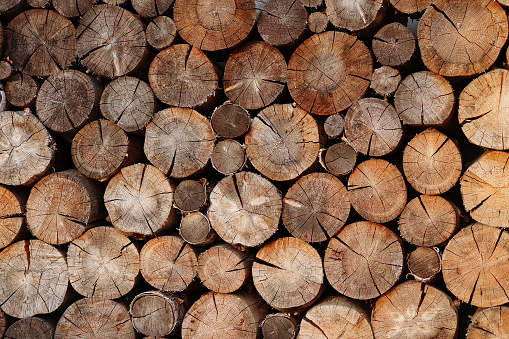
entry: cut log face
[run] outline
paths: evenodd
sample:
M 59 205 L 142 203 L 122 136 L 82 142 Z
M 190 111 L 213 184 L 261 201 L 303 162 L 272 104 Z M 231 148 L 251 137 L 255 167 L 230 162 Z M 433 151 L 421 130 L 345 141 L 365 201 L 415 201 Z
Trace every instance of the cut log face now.
M 467 85 L 461 93 L 459 101 L 458 118 L 462 131 L 471 143 L 485 148 L 501 150 L 509 149 L 509 121 L 507 121 L 507 115 L 509 112 L 509 105 L 506 103 L 509 99 L 509 71 L 502 69 L 496 69 L 480 76 Z
M 196 252 L 191 245 L 185 243 L 183 239 L 177 236 L 163 236 L 149 240 L 143 247 L 140 253 L 141 267 L 141 272 L 146 281 L 152 286 L 165 292 L 178 292 L 186 290 L 196 277 L 198 264 Z
M 91 223 L 105 216 L 102 197 L 104 192 L 103 186 L 91 179 L 84 176 L 77 170 L 73 169 L 64 171 L 53 173 L 40 180 L 32 189 L 26 205 L 26 222 L 31 233 L 39 239 L 51 244 L 59 245 L 72 241 L 81 235 Z
M 509 227 L 509 206 L 507 202 L 509 201 L 509 180 L 507 164 L 509 160 L 509 153 L 498 151 L 490 151 L 485 153 L 475 160 L 465 172 L 460 181 L 461 187 L 461 193 L 465 209 L 474 220 L 488 225 L 502 227 Z
M 116 338 L 135 339 L 136 335 L 126 307 L 118 302 L 103 298 L 96 297 L 94 298 L 86 298 L 79 300 L 72 304 L 67 308 L 58 322 L 55 333 L 54 339 L 67 339 L 76 338 L 91 339 L 100 337 L 103 338 Z
M 453 89 L 447 80 L 439 75 L 428 71 L 413 73 L 406 77 L 398 88 L 395 94 L 394 102 L 396 110 L 401 120 L 406 124 L 419 127 L 426 126 L 444 126 L 451 120 L 455 101 Z
M 509 306 L 495 306 L 497 307 L 483 308 L 479 308 L 474 314 L 471 319 L 471 323 L 469 325 L 467 335 L 467 339 L 483 339 L 491 337 L 502 338 L 509 336 Z
M 22 72 L 34 76 L 47 76 L 63 69 L 67 68 L 76 57 L 76 46 L 75 29 L 72 22 L 57 12 L 43 9 L 32 9 L 16 16 L 10 23 L 6 31 L 6 41 L 7 45 L 6 54 L 13 63 L 14 66 Z M 51 25 L 46 24 L 51 21 Z
M 5 85 L 5 95 L 8 102 L 12 105 L 18 108 L 23 108 L 31 106 L 35 103 L 36 99 L 39 89 L 39 85 L 34 79 L 34 78 L 28 75 L 20 73 L 16 73 Z
M 368 313 L 354 301 L 343 296 L 335 296 L 326 299 L 315 305 L 309 309 L 302 320 L 297 338 L 298 339 L 332 338 L 343 339 L 353 338 L 362 339 L 374 339 L 371 327 Z
M 509 234 L 501 229 L 477 223 L 471 226 L 463 228 L 449 242 L 444 251 L 442 265 L 442 272 L 444 281 L 449 291 L 462 301 L 480 307 L 486 307 L 497 306 L 508 302 L 509 282 L 507 275 L 509 268 Z
M 110 299 L 116 299 L 126 294 L 133 288 L 140 269 L 140 264 L 138 250 L 130 240 L 117 229 L 107 226 L 93 227 L 81 236 L 70 243 L 67 254 L 67 259 L 70 283 L 77 292 L 86 297 L 102 297 Z
M 207 245 L 212 244 L 216 237 L 215 233 L 212 229 L 209 221 L 207 217 L 200 212 L 192 212 L 182 217 L 179 229 L 179 235 L 188 243 L 192 245 Z
M 174 203 L 177 208 L 183 212 L 190 212 L 197 211 L 202 208 L 205 204 L 207 199 L 207 195 L 205 190 L 205 186 L 201 182 L 193 180 L 184 180 L 176 187 L 174 195 Z
M 9 246 L 0 253 L 0 300 L 4 313 L 17 318 L 24 318 L 39 314 L 46 314 L 54 311 L 61 307 L 67 291 L 68 283 L 68 276 L 67 265 L 63 254 L 54 247 L 39 240 L 23 240 Z
M 410 14 L 420 12 L 426 9 L 433 1 L 431 0 L 390 0 L 390 3 L 400 12 Z
M 0 183 L 8 185 L 30 185 L 49 172 L 54 160 L 55 152 L 56 148 L 53 139 L 44 126 L 37 117 L 27 112 L 4 111 L 0 113 L 0 159 Z
M 76 31 L 77 43 L 77 54 L 83 64 L 87 69 L 95 74 L 110 78 L 124 75 L 134 70 L 142 60 L 147 51 L 144 25 L 140 19 L 133 14 L 118 6 L 103 4 L 94 7 L 87 11 L 81 19 Z
M 247 109 L 253 110 L 262 108 L 272 103 L 282 92 L 286 85 L 287 77 L 287 66 L 284 57 L 278 49 L 265 42 L 259 41 L 253 41 L 243 45 L 233 53 L 229 57 L 225 67 L 223 79 L 224 92 L 231 101 Z M 293 4 L 300 4 L 298 0 Z M 262 17 L 265 13 L 266 12 L 262 12 Z
M 369 49 L 359 40 L 353 36 L 342 32 L 330 31 L 314 35 L 306 40 L 295 50 L 288 64 L 288 87 L 291 95 L 297 104 L 310 113 L 321 115 L 329 115 L 343 111 L 362 97 L 369 85 L 373 61 Z
M 5 247 L 17 239 L 25 223 L 25 206 L 27 198 L 26 193 L 15 188 L 8 188 L 0 185 L 0 249 Z M 2 333 L 1 328 L 1 312 L 0 315 L 0 337 Z
M 372 44 L 373 53 L 382 65 L 396 67 L 406 66 L 412 58 L 415 53 L 416 48 L 415 37 L 409 29 L 400 23 L 394 22 L 382 27 L 376 34 L 373 39 Z
M 153 116 L 156 108 L 156 101 L 154 95 L 150 86 L 145 82 L 133 77 L 125 76 L 117 79 L 108 84 L 102 93 L 100 101 L 100 108 L 104 117 L 114 122 L 126 132 L 137 132 L 143 130 Z
M 453 236 L 459 227 L 460 221 L 460 213 L 458 208 L 450 201 L 438 196 L 421 195 L 415 198 L 408 203 L 401 214 L 399 221 L 399 230 L 402 238 L 409 243 L 418 246 L 433 246 L 442 245 Z
M 407 145 L 403 154 L 403 170 L 406 178 L 412 187 L 417 191 L 423 194 L 437 195 L 444 193 L 453 187 L 457 182 L 461 174 L 462 168 L 462 161 L 461 154 L 455 143 L 444 134 L 435 129 L 430 128 L 414 137 Z
M 29 317 L 27 318 L 21 319 L 12 324 L 5 333 L 5 339 L 52 339 L 54 334 L 55 329 L 55 325 L 48 321 L 38 317 Z
M 344 226 L 340 232 L 331 239 L 325 252 L 324 263 L 325 274 L 332 287 L 342 294 L 355 299 L 365 300 L 375 298 L 383 294 L 396 284 L 403 272 L 404 262 L 403 247 L 398 237 L 387 227 L 369 221 L 362 221 Z
M 0 63 L 0 79 L 1 81 L 5 81 L 9 79 L 14 73 L 14 68 L 12 65 L 12 64 L 5 60 L 1 60 Z M 0 35 L 1 36 L 2 36 L 1 32 Z M 0 39 L 1 41 L 1 37 Z M 1 48 L 1 44 L 0 46 Z
M 383 66 L 373 71 L 370 87 L 378 94 L 385 97 L 391 95 L 395 92 L 402 81 L 401 74 L 397 69 L 386 66 Z
M 173 42 L 176 36 L 176 26 L 174 22 L 170 17 L 166 16 L 158 16 L 151 21 L 148 25 L 146 29 L 146 38 L 148 43 L 154 48 L 158 50 L 161 50 L 170 46 Z
M 218 338 L 229 339 L 236 339 L 240 338 L 251 339 L 255 339 L 260 337 L 260 329 L 259 325 L 267 313 L 267 305 L 260 299 L 254 295 L 236 293 L 232 294 L 223 294 L 210 292 L 201 296 L 199 300 L 193 304 L 186 314 L 183 321 L 181 334 L 183 339 L 201 338 L 206 339 Z
M 347 30 L 354 31 L 360 30 L 367 27 L 375 21 L 383 6 L 383 0 L 357 0 L 353 1 L 331 0 L 325 0 L 326 10 L 327 15 L 331 23 L 338 28 L 346 28 Z
M 306 30 L 307 18 L 308 14 L 304 6 L 301 1 L 283 0 L 269 0 L 265 5 L 257 20 L 257 28 L 260 35 L 265 42 L 275 46 L 288 46 L 297 42 L 304 34 Z
M 278 239 L 263 246 L 256 255 L 252 268 L 253 283 L 260 296 L 271 306 L 281 311 L 286 311 L 305 308 L 318 299 L 322 291 L 324 281 L 322 260 L 318 253 L 312 246 L 301 240 L 291 237 Z
M 329 116 L 328 116 L 324 124 L 324 130 L 328 137 L 331 138 L 338 138 L 343 134 L 345 122 L 343 116 L 339 114 L 334 114 Z
M 213 167 L 219 172 L 225 175 L 233 174 L 241 170 L 244 166 L 246 162 L 246 158 L 245 149 L 243 145 L 236 141 L 232 139 L 227 139 L 219 142 L 214 146 L 213 152 L 211 156 L 211 162 Z
M 257 14 L 254 0 L 176 0 L 173 11 L 174 15 L 174 19 L 179 35 L 187 42 L 205 51 L 214 51 L 228 49 L 234 47 L 244 41 L 248 36 L 254 26 Z
M 350 210 L 350 203 L 349 194 L 341 180 L 330 174 L 324 173 L 312 173 L 301 178 L 289 189 L 283 201 L 283 208 L 282 219 L 285 226 L 290 233 L 295 237 L 308 242 L 320 242 L 328 239 L 337 233 L 345 223 L 348 217 Z
M 401 122 L 393 106 L 386 101 L 376 98 L 363 98 L 351 106 L 346 115 L 345 120 L 345 136 L 353 148 L 358 152 L 371 156 L 381 156 L 389 154 L 395 151 L 401 143 L 403 138 L 403 130 Z
M 32 7 L 35 8 L 42 8 L 50 4 L 50 0 L 27 0 L 27 4 Z
M 10 12 L 21 6 L 22 6 L 23 0 L 4 0 L 0 5 L 0 14 L 5 14 Z
M 70 18 L 82 16 L 94 5 L 99 1 L 97 0 L 78 0 L 74 1 L 62 0 L 51 0 L 52 5 L 55 9 L 58 12 L 64 16 Z
M 249 130 L 251 121 L 250 116 L 246 109 L 236 104 L 229 102 L 227 102 L 216 108 L 211 116 L 210 123 L 214 131 L 218 137 L 227 138 L 235 138 L 243 135 Z
M 410 272 L 416 280 L 425 283 L 433 281 L 438 275 L 441 271 L 442 265 L 442 261 L 440 253 L 438 247 L 418 247 L 408 255 L 407 262 L 408 268 Z
M 198 273 L 201 283 L 210 290 L 220 293 L 230 293 L 234 292 L 246 284 L 251 277 L 251 269 L 252 261 L 248 252 L 243 252 L 236 249 L 232 246 L 228 244 L 220 244 L 211 247 L 206 251 L 201 253 L 198 259 Z
M 67 70 L 57 72 L 46 80 L 42 85 L 36 103 L 37 114 L 45 126 L 52 130 L 62 134 L 66 137 L 71 139 L 84 125 L 100 117 L 100 113 L 99 104 L 103 88 L 100 82 L 91 76 L 75 70 Z
M 372 314 L 371 321 L 375 338 L 438 338 L 451 339 L 456 338 L 458 327 L 458 311 L 454 303 L 448 295 L 440 290 L 432 286 L 414 281 L 407 281 L 397 286 L 382 296 L 376 303 Z
M 319 150 L 324 141 L 323 134 L 319 128 L 316 120 L 302 109 L 289 104 L 270 106 L 261 111 L 253 121 L 250 131 L 245 135 L 246 153 L 252 165 L 262 174 L 270 179 L 277 181 L 286 181 L 295 179 L 317 162 Z
M 334 175 L 339 176 L 343 176 L 347 175 L 352 172 L 355 166 L 357 159 L 357 153 L 348 143 L 344 142 L 340 142 L 329 147 L 325 152 L 322 162 L 326 170 Z
M 383 223 L 395 219 L 402 211 L 406 205 L 407 197 L 407 193 L 405 181 L 401 173 L 396 166 L 382 159 L 372 159 L 359 164 L 350 175 L 348 183 L 348 189 L 350 192 L 350 201 L 355 210 L 365 219 L 375 222 Z
M 453 2 L 446 0 L 437 0 L 427 8 L 419 23 L 418 30 L 418 37 L 422 60 L 431 71 L 448 77 L 469 76 L 480 73 L 490 67 L 496 59 L 508 36 L 508 25 L 507 16 L 502 8 L 496 1 L 486 0 L 461 0 Z
M 184 307 L 181 300 L 172 295 L 158 291 L 147 291 L 138 295 L 131 301 L 129 314 L 131 314 L 133 326 L 139 332 L 145 335 L 158 336 L 165 336 L 171 333 L 181 322 L 184 316 Z
M 311 32 L 316 33 L 320 33 L 324 32 L 327 28 L 329 22 L 328 18 L 326 14 L 322 12 L 312 12 L 308 17 L 308 27 Z
M 156 55 L 151 64 L 148 75 L 150 84 L 157 98 L 163 102 L 171 106 L 188 107 L 193 107 L 206 104 L 213 101 L 219 86 L 219 75 L 215 65 L 201 49 L 185 44 L 178 44 L 169 47 Z
M 277 313 L 273 314 L 268 314 L 265 318 L 260 325 L 262 330 L 263 338 L 266 339 L 294 339 L 298 330 L 299 325 L 298 320 L 287 313 Z
M 175 0 L 131 0 L 131 4 L 136 12 L 143 17 L 155 17 L 164 13 L 168 11 L 173 4 Z
M 268 180 L 255 173 L 247 172 L 239 172 L 220 181 L 214 188 L 210 194 L 210 204 L 207 215 L 213 228 L 224 241 L 233 244 L 238 244 L 249 247 L 258 246 L 272 236 L 277 230 L 282 208 L 282 201 L 281 192 Z
M 203 169 L 206 165 L 213 151 L 215 137 L 212 129 L 209 123 L 205 117 L 196 111 L 188 108 L 182 108 L 177 107 L 165 109 L 157 113 L 147 127 L 145 137 L 144 150 L 148 160 L 157 167 L 165 174 L 174 178 L 181 179 L 188 177 Z
M 153 166 L 144 164 L 136 164 L 124 168 L 108 182 L 104 196 L 104 201 L 113 225 L 126 234 L 135 238 L 141 239 L 154 236 L 158 233 L 173 226 L 176 218 L 176 211 L 172 208 L 175 185 L 159 170 Z

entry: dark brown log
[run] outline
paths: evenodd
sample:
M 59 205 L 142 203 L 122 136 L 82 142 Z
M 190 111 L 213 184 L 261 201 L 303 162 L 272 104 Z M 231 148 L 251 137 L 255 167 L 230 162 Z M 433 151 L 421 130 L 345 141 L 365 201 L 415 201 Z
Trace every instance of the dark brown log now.
M 61 307 L 66 296 L 68 285 L 68 279 L 67 266 L 64 255 L 54 247 L 39 240 L 32 239 L 16 242 L 0 252 L 0 302 L 5 313 L 16 318 L 24 318 L 39 314 L 51 313 Z
M 279 50 L 265 42 L 259 41 L 252 41 L 243 45 L 233 53 L 229 57 L 225 67 L 223 79 L 224 92 L 231 101 L 247 109 L 253 110 L 262 108 L 273 103 L 282 92 L 286 85 L 287 77 L 287 67 L 285 59 Z M 293 4 L 300 4 L 299 1 L 294 1 Z M 262 17 L 266 13 L 262 12 Z
M 158 16 L 151 21 L 148 25 L 146 29 L 146 38 L 148 43 L 154 48 L 158 50 L 164 49 L 170 46 L 173 42 L 176 36 L 176 27 L 174 21 L 170 17 L 166 16 Z
M 291 237 L 285 237 L 266 244 L 258 251 L 252 269 L 253 283 L 260 296 L 271 306 L 280 311 L 303 309 L 315 302 L 322 293 L 324 280 L 322 260 L 317 251 L 309 244 L 301 240 Z
M 418 37 L 422 60 L 429 70 L 444 76 L 455 77 L 469 76 L 480 73 L 490 67 L 496 59 L 508 36 L 508 25 L 506 13 L 496 1 L 486 0 L 462 0 L 452 3 L 447 0 L 437 0 L 427 8 L 419 23 L 418 30 Z
M 0 7 L 0 14 L 3 16 L 9 16 L 13 14 L 11 13 L 16 13 L 20 11 L 24 6 L 24 1 L 22 0 L 6 0 L 1 2 Z
M 182 339 L 200 338 L 205 339 L 219 338 L 228 339 L 236 339 L 240 338 L 249 339 L 255 339 L 260 337 L 260 329 L 259 325 L 267 313 L 267 305 L 261 300 L 257 296 L 243 293 L 223 294 L 210 292 L 201 296 L 199 300 L 193 304 L 186 314 L 182 324 Z
M 370 87 L 378 94 L 384 97 L 390 96 L 395 93 L 402 81 L 401 74 L 397 69 L 386 66 L 382 66 L 382 67 L 375 69 L 372 75 Z
M 342 182 L 333 175 L 325 173 L 312 173 L 301 178 L 289 189 L 283 201 L 283 207 L 282 220 L 287 230 L 295 237 L 308 242 L 320 242 L 328 239 L 336 234 L 346 222 L 350 211 L 350 201 L 348 192 Z
M 334 114 L 329 116 L 328 116 L 324 124 L 324 130 L 328 137 L 331 138 L 338 138 L 342 136 L 344 129 L 345 123 L 344 118 L 342 115 L 338 114 Z
M 315 119 L 304 110 L 294 104 L 285 104 L 281 105 L 272 105 L 261 111 L 253 121 L 250 131 L 245 135 L 246 153 L 252 165 L 262 174 L 270 179 L 277 181 L 288 181 L 296 178 L 317 163 L 319 149 L 324 143 L 324 136 Z
M 334 175 L 339 176 L 345 176 L 352 172 L 355 166 L 357 159 L 357 153 L 348 143 L 344 142 L 339 143 L 335 144 L 325 150 L 325 154 L 320 156 L 320 161 L 323 167 L 328 171 Z
M 1 81 L 5 81 L 9 79 L 14 73 L 14 68 L 12 65 L 12 64 L 5 60 L 1 60 L 0 63 L 0 79 Z
M 300 0 L 304 6 L 314 8 L 316 8 L 323 4 L 323 0 Z
M 390 0 L 390 3 L 400 12 L 410 14 L 420 12 L 426 9 L 433 1 L 431 0 Z
M 178 292 L 187 290 L 193 282 L 197 275 L 198 262 L 197 261 L 197 255 L 193 247 L 189 244 L 185 243 L 183 239 L 177 236 L 162 236 L 150 240 L 144 245 L 140 253 L 141 273 L 145 280 L 154 287 L 165 292 Z
M 205 51 L 212 51 L 228 49 L 236 46 L 243 42 L 248 36 L 254 26 L 257 14 L 254 0 L 233 0 L 229 1 L 215 0 L 203 2 L 199 0 L 176 0 L 174 6 L 174 20 L 179 34 L 185 41 L 194 46 Z
M 225 175 L 232 174 L 242 170 L 246 162 L 246 158 L 245 149 L 243 145 L 236 141 L 232 139 L 228 139 L 218 142 L 214 147 L 213 152 L 211 156 L 211 162 L 213 167 L 219 172 Z
M 3 90 L 3 86 L 0 86 L 0 112 L 2 112 L 7 110 L 7 106 L 8 104 L 4 89 Z
M 100 109 L 99 104 L 103 88 L 100 82 L 91 76 L 75 70 L 66 70 L 57 72 L 46 80 L 42 85 L 36 102 L 37 114 L 46 127 L 61 134 L 66 138 L 70 139 L 86 124 L 100 117 Z
M 416 52 L 416 46 L 415 37 L 409 29 L 400 23 L 394 22 L 382 27 L 376 34 L 373 39 L 372 44 L 373 53 L 380 63 L 385 66 L 400 67 L 408 66 L 413 59 Z
M 105 338 L 115 338 L 132 339 L 137 338 L 129 316 L 127 307 L 118 302 L 98 297 L 81 299 L 72 304 L 67 308 L 58 322 L 55 332 L 54 339 L 69 339 L 74 338 L 93 339 L 98 337 Z
M 205 185 L 201 182 L 193 180 L 183 180 L 176 188 L 174 194 L 174 203 L 176 208 L 183 212 L 192 212 L 200 210 L 206 203 L 207 197 Z
M 16 68 L 22 72 L 34 76 L 47 76 L 66 68 L 69 66 L 76 56 L 76 46 L 75 29 L 72 22 L 57 12 L 43 9 L 32 9 L 16 16 L 10 23 L 6 31 L 6 41 L 7 45 L 6 54 L 13 63 Z M 49 21 L 51 25 L 47 24 Z
M 258 18 L 257 23 L 257 28 L 260 35 L 265 42 L 275 46 L 291 46 L 300 41 L 306 31 L 307 19 L 308 14 L 301 1 L 285 0 L 268 0 Z
M 233 244 L 238 244 L 249 247 L 257 246 L 263 243 L 277 231 L 282 208 L 281 193 L 270 181 L 257 174 L 249 172 L 239 172 L 220 181 L 214 188 L 210 194 L 210 204 L 207 215 L 213 228 L 224 241 Z
M 165 174 L 174 178 L 181 179 L 186 178 L 196 173 L 205 167 L 213 151 L 215 136 L 209 123 L 205 117 L 193 109 L 176 107 L 165 109 L 156 113 L 146 129 L 144 149 L 145 154 L 150 162 L 160 169 Z
M 116 6 L 124 4 L 127 1 L 125 0 L 102 0 L 104 3 L 114 5 L 118 5 Z
M 51 0 L 52 4 L 56 11 L 63 15 L 63 16 L 71 18 L 75 17 L 82 16 L 94 5 L 99 1 L 97 0 L 77 0 L 73 1 L 65 0 Z
M 273 314 L 268 314 L 265 318 L 260 325 L 264 339 L 294 339 L 298 331 L 299 322 L 296 318 L 287 313 L 277 313 Z
M 468 328 L 467 339 L 485 339 L 491 337 L 502 338 L 509 335 L 509 306 L 495 306 L 497 307 L 483 308 L 479 308 L 471 318 L 471 321 Z
M 330 31 L 314 35 L 306 40 L 295 50 L 288 64 L 288 87 L 291 95 L 297 104 L 310 113 L 321 115 L 330 115 L 344 110 L 361 98 L 368 87 L 372 71 L 372 59 L 370 50 L 359 40 L 353 36 L 342 32 Z
M 329 21 L 327 15 L 323 12 L 312 12 L 308 17 L 308 27 L 311 32 L 316 33 L 320 33 L 324 32 L 327 28 Z
M 246 109 L 236 104 L 227 101 L 222 105 L 216 108 L 211 116 L 210 123 L 217 136 L 223 138 L 235 138 L 243 135 L 249 130 L 251 121 L 250 116 Z
M 9 103 L 17 108 L 23 108 L 31 106 L 34 104 L 39 90 L 39 85 L 30 75 L 19 73 L 17 73 L 9 79 L 5 85 L 5 96 Z
M 345 137 L 356 151 L 371 156 L 383 156 L 395 152 L 403 140 L 403 128 L 400 120 L 393 106 L 386 101 L 376 98 L 363 98 L 351 106 L 346 115 L 345 120 Z
M 363 0 L 353 1 L 331 0 L 325 0 L 326 10 L 327 15 L 331 23 L 338 28 L 345 28 L 350 31 L 356 31 L 370 28 L 377 25 L 383 18 L 385 10 L 382 0 Z
M 133 14 L 118 6 L 104 4 L 93 7 L 84 14 L 76 31 L 77 43 L 76 41 L 77 54 L 80 59 L 82 64 L 91 72 L 98 75 L 112 78 L 124 75 L 136 69 L 146 54 L 147 50 L 144 25 L 140 19 Z
M 119 173 L 110 180 L 104 194 L 104 201 L 113 225 L 129 236 L 140 239 L 156 236 L 156 234 L 174 227 L 177 218 L 176 211 L 172 208 L 175 186 L 162 172 L 153 166 L 144 164 L 135 164 L 121 169 Z
M 245 285 L 250 281 L 251 275 L 252 260 L 248 252 L 243 252 L 228 244 L 218 244 L 201 253 L 198 259 L 198 275 L 202 284 L 209 289 L 215 292 L 222 293 L 231 293 L 236 291 Z
M 23 234 L 25 229 L 25 206 L 28 195 L 26 191 L 13 187 L 8 188 L 0 185 L 0 248 L 3 248 L 14 242 L 19 240 Z M 2 333 L 1 328 L 1 312 L 0 315 L 0 338 Z
M 32 7 L 37 8 L 43 8 L 49 5 L 50 4 L 50 0 L 27 0 L 27 4 Z
M 372 222 L 362 221 L 344 226 L 340 232 L 331 239 L 326 250 L 324 260 L 324 268 L 327 279 L 334 289 L 350 298 L 365 300 L 380 296 L 396 284 L 403 272 L 404 262 L 403 248 L 400 240 L 389 228 Z
M 432 282 L 436 280 L 441 272 L 442 266 L 442 260 L 440 252 L 437 247 L 418 247 L 408 255 L 407 262 L 408 268 L 410 272 L 416 280 L 425 283 Z
M 21 319 L 15 322 L 10 326 L 5 333 L 5 339 L 53 339 L 55 329 L 55 325 L 49 321 L 38 317 L 29 317 L 27 318 Z
M 174 0 L 131 0 L 131 3 L 134 9 L 140 16 L 145 17 L 151 18 L 155 17 L 160 16 L 169 11 L 170 8 L 173 4 Z M 173 36 L 175 36 L 175 27 L 173 24 Z
M 182 217 L 179 229 L 179 235 L 188 243 L 192 245 L 208 245 L 214 242 L 216 235 L 212 229 L 209 221 L 207 217 L 200 212 L 193 212 Z
M 414 281 L 407 281 L 397 286 L 377 300 L 372 315 L 371 321 L 375 338 L 434 338 L 453 339 L 457 337 L 458 327 L 458 311 L 453 301 L 447 294 L 432 286 Z
M 28 111 L 19 112 L 9 111 L 0 112 L 0 156 L 0 183 L 8 185 L 31 185 L 36 181 L 49 172 L 54 161 L 56 147 L 53 139 L 39 119 Z

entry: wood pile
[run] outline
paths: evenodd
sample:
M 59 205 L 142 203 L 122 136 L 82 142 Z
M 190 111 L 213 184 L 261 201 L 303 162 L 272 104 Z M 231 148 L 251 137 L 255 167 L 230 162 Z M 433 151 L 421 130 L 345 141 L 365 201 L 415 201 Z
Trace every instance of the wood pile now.
M 506 338 L 509 334 L 509 152 L 508 0 L 0 0 L 0 338 L 262 338 L 271 339 L 352 338 Z

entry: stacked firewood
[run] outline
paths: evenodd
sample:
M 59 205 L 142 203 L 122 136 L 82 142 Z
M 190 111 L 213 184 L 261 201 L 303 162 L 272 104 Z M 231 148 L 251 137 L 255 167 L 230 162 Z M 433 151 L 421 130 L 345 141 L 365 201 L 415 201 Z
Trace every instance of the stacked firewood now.
M 262 338 L 272 339 L 339 338 L 501 338 L 509 335 L 509 219 L 509 95 L 507 0 L 135 0 L 0 0 L 0 18 L 0 335 L 9 338 Z

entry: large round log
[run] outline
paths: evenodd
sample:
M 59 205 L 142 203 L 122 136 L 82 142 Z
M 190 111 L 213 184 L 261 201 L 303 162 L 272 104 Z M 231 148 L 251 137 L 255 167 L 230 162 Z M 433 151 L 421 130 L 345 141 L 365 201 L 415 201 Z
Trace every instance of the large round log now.
M 301 1 L 285 0 L 268 0 L 264 7 L 257 20 L 257 28 L 260 35 L 264 41 L 274 46 L 290 46 L 298 42 L 304 35 L 306 31 L 307 17 L 307 12 Z
M 19 320 L 11 324 L 5 333 L 4 339 L 53 339 L 55 329 L 55 325 L 50 321 L 37 317 L 27 317 Z

